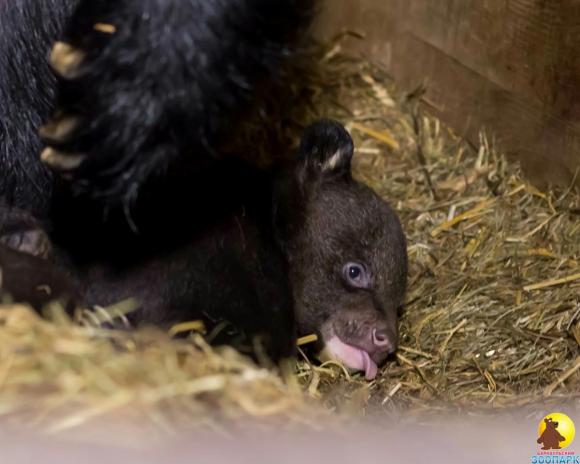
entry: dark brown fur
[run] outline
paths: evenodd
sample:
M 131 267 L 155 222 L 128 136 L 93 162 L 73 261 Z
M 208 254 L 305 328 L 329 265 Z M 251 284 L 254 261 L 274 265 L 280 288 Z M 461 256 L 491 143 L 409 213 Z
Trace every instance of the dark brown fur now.
M 227 170 L 225 165 L 216 172 L 228 190 L 225 195 L 215 179 L 208 179 L 197 195 L 211 196 L 219 210 L 197 211 L 195 217 L 183 217 L 181 222 L 162 222 L 164 229 L 126 242 L 109 243 L 96 233 L 83 247 L 66 249 L 76 236 L 79 245 L 83 245 L 76 221 L 69 223 L 71 238 L 61 237 L 56 252 L 64 266 L 78 283 L 83 304 L 109 304 L 132 296 L 141 302 L 141 308 L 132 316 L 135 323 L 165 325 L 187 320 L 203 319 L 210 325 L 225 320 L 249 336 L 261 336 L 273 358 L 293 353 L 296 335 L 319 334 L 323 343 L 336 335 L 345 343 L 367 352 L 378 365 L 397 347 L 397 310 L 403 302 L 406 284 L 407 264 L 405 239 L 396 213 L 369 188 L 354 180 L 351 175 L 352 139 L 341 125 L 332 121 L 320 121 L 306 130 L 298 157 L 292 165 L 273 175 L 235 166 Z M 370 280 L 364 288 L 355 288 L 345 279 L 344 268 L 348 262 L 359 262 L 367 271 Z M 54 279 L 60 280 L 60 273 L 55 270 Z M 180 241 L 171 240 L 180 232 Z M 6 265 L 0 254 L 0 266 Z M 376 340 L 376 334 L 380 334 L 380 346 Z M 168 242 L 159 247 L 159 240 Z

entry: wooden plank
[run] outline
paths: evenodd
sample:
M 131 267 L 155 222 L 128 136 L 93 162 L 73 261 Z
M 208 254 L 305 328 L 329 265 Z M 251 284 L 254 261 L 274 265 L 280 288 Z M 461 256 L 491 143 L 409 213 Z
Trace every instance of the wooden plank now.
M 327 0 L 318 34 L 325 38 L 343 27 L 363 30 L 367 35 L 367 42 L 363 45 L 352 42 L 353 51 L 370 53 L 370 58 L 380 62 L 404 85 L 412 86 L 426 78 L 430 83 L 427 97 L 439 107 L 438 116 L 476 143 L 479 129 L 483 126 L 493 133 L 505 151 L 523 162 L 526 172 L 541 186 L 548 182 L 565 185 L 570 182 L 580 162 L 580 54 L 576 52 L 580 41 L 580 2 L 572 0 L 406 0 L 383 1 L 379 0 Z
M 434 103 L 433 112 L 453 127 L 460 134 L 477 144 L 480 130 L 484 129 L 509 156 L 522 162 L 525 171 L 532 181 L 542 188 L 549 183 L 567 185 L 572 181 L 574 172 L 573 167 L 579 165 L 580 141 L 580 131 L 575 125 L 549 114 L 529 100 L 504 89 L 435 48 L 409 33 L 401 36 L 393 50 L 393 64 L 390 68 L 400 81 L 407 83 L 414 87 L 428 75 L 428 100 Z M 415 61 L 404 60 L 403 56 L 415 56 Z

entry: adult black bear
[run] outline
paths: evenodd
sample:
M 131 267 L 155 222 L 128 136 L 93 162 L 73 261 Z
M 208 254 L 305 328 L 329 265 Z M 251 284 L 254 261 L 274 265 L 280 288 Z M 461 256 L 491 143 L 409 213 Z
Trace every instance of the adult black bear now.
M 290 46 L 312 14 L 312 0 L 59 0 L 16 0 L 0 4 L 0 168 L 4 175 L 0 187 L 0 199 L 44 219 L 49 214 L 55 183 L 49 170 L 37 161 L 42 146 L 37 130 L 57 107 L 52 121 L 44 126 L 41 132 L 50 148 L 44 151 L 43 161 L 56 170 L 65 171 L 75 192 L 83 192 L 108 204 L 127 204 L 135 201 L 141 185 L 153 175 L 159 177 L 171 166 L 181 163 L 197 170 L 216 155 L 220 139 L 228 132 L 238 113 L 251 99 L 254 89 L 264 78 L 273 78 L 282 59 L 290 53 Z M 52 51 L 52 65 L 58 77 L 58 82 L 49 68 L 47 59 L 53 43 L 58 40 Z
M 135 323 L 165 324 L 200 318 L 211 324 L 226 320 L 249 336 L 260 335 L 270 355 L 276 358 L 293 353 L 296 334 L 318 333 L 332 356 L 373 378 L 378 364 L 397 346 L 396 308 L 402 303 L 406 279 L 406 250 L 404 236 L 395 213 L 376 194 L 351 178 L 352 139 L 340 124 L 323 120 L 305 132 L 297 160 L 277 172 L 265 172 L 239 161 L 221 159 L 213 152 L 220 131 L 247 97 L 259 76 L 272 72 L 303 15 L 307 0 L 222 0 L 213 2 L 165 0 L 80 1 L 65 34 L 66 42 L 55 45 L 52 62 L 60 77 L 57 115 L 40 131 L 50 146 L 42 154 L 43 161 L 63 176 L 55 180 L 43 169 L 34 152 L 38 145 L 32 129 L 50 108 L 53 91 L 41 60 L 38 72 L 50 88 L 39 91 L 45 106 L 22 100 L 22 111 L 31 123 L 21 129 L 5 114 L 1 140 L 22 140 L 20 146 L 0 144 L 0 164 L 6 181 L 0 190 L 5 216 L 0 222 L 0 265 L 20 276 L 43 260 L 30 254 L 54 259 L 59 292 L 78 294 L 82 303 L 106 305 L 132 295 L 142 304 L 132 317 Z M 21 1 L 18 6 L 35 3 L 35 21 L 52 8 L 62 13 L 60 3 L 47 0 L 36 2 Z M 17 83 L 0 84 L 0 95 L 15 107 L 18 97 L 6 91 Z M 27 54 L 28 44 L 10 52 L 29 64 L 36 58 Z M 13 279 L 4 286 L 15 285 L 14 295 L 27 293 L 22 280 Z M 2 8 L 23 20 L 33 10 Z M 58 267 L 68 273 L 72 282 L 63 282 Z M 102 218 L 103 203 L 111 206 L 107 219 Z M 30 70 L 22 76 L 25 84 L 34 77 Z M 31 46 L 45 47 L 45 37 Z M 62 21 L 54 21 L 51 38 Z M 130 215 L 115 206 L 130 206 Z M 1 19 L 6 30 L 17 28 Z M 127 215 L 134 228 L 125 227 Z M 30 89 L 32 99 L 40 97 Z

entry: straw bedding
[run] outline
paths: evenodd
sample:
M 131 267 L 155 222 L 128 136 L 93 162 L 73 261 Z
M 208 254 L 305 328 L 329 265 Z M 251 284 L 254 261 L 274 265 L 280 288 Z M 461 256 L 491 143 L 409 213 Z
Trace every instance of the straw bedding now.
M 397 356 L 387 364 L 371 384 L 335 365 L 319 365 L 301 355 L 298 363 L 275 373 L 259 367 L 228 348 L 210 348 L 198 334 L 181 341 L 151 328 L 131 332 L 94 328 L 96 321 L 131 310 L 123 305 L 100 312 L 81 323 L 68 320 L 58 308 L 51 308 L 49 320 L 41 319 L 25 307 L 0 305 L 0 414 L 5 420 L 53 431 L 67 430 L 108 414 L 138 414 L 155 424 L 185 423 L 204 425 L 256 418 L 290 425 L 315 425 L 331 411 L 352 415 L 419 414 L 461 409 L 480 411 L 553 401 L 580 401 L 580 196 L 571 189 L 539 191 L 523 178 L 517 165 L 507 161 L 496 148 L 491 137 L 483 133 L 474 147 L 427 113 L 420 88 L 408 95 L 398 91 L 386 72 L 365 61 L 345 57 L 338 40 L 326 47 L 314 46 L 303 63 L 287 71 L 283 94 L 277 91 L 275 102 L 265 97 L 258 112 L 238 138 L 239 147 L 262 147 L 263 156 L 295 143 L 302 127 L 317 117 L 334 117 L 346 124 L 356 141 L 355 170 L 357 177 L 370 185 L 397 209 L 407 233 L 410 263 L 408 301 L 401 315 L 401 341 Z

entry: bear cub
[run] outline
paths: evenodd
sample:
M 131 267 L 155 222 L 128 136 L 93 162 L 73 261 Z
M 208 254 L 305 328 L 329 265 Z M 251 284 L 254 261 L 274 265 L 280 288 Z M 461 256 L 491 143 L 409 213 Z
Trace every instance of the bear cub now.
M 206 182 L 191 182 L 195 191 L 190 195 L 206 195 L 212 198 L 212 207 L 206 211 L 196 208 L 187 231 L 187 240 L 180 247 L 154 251 L 146 257 L 119 259 L 79 259 L 66 246 L 67 240 L 57 237 L 52 246 L 53 260 L 71 276 L 80 305 L 108 305 L 130 296 L 139 301 L 140 307 L 131 317 L 134 324 L 170 325 L 182 321 L 201 319 L 211 327 L 225 321 L 250 338 L 258 336 L 269 355 L 275 359 L 295 353 L 296 337 L 316 333 L 319 339 L 316 349 L 322 351 L 324 356 L 342 361 L 347 367 L 364 372 L 367 379 L 375 378 L 378 367 L 397 346 L 397 309 L 402 305 L 406 287 L 407 259 L 405 238 L 397 215 L 375 192 L 352 177 L 351 165 L 354 149 L 351 137 L 342 125 L 334 121 L 322 120 L 305 129 L 297 158 L 289 165 L 267 172 L 230 161 L 219 162 L 220 188 L 216 187 L 217 178 L 206 178 Z M 1 232 L 3 243 L 24 244 L 22 250 L 31 255 L 31 240 L 17 240 L 14 235 L 35 234 L 25 227 L 19 232 Z M 0 266 L 9 267 L 19 253 L 0 253 Z M 67 288 L 58 271 L 58 288 Z M 28 255 L 25 260 L 40 260 Z M 21 282 L 17 291 L 23 295 Z M 36 240 L 45 247 L 45 240 Z

